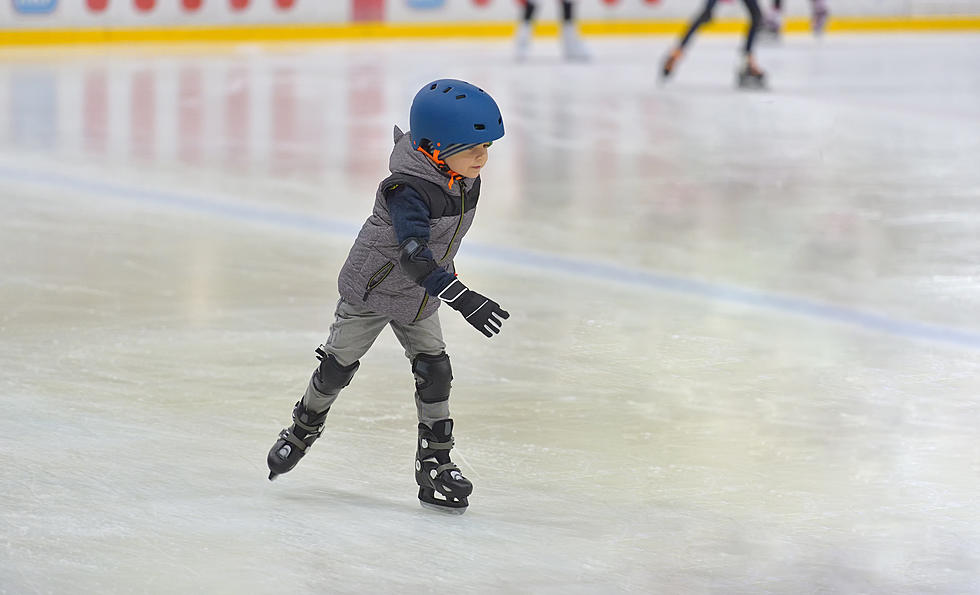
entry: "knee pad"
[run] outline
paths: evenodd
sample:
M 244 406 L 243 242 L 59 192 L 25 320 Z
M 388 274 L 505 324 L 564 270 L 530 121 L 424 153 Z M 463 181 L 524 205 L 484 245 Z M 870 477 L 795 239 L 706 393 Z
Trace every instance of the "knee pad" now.
M 314 372 L 312 381 L 315 389 L 324 394 L 347 387 L 359 366 L 359 361 L 356 361 L 352 364 L 348 366 L 342 366 L 332 354 L 327 354 L 320 349 L 317 349 L 318 358 L 320 359 L 320 364 L 317 370 Z
M 417 393 L 422 403 L 436 403 L 448 400 L 450 392 L 452 376 L 449 356 L 444 352 L 435 356 L 424 354 L 417 355 L 413 361 L 412 370 L 415 376 Z

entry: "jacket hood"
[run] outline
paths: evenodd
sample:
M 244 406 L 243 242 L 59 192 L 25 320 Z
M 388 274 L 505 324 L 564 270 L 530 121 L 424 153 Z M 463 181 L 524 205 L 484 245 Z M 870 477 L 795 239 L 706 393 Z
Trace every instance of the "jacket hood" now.
M 389 159 L 389 170 L 394 174 L 399 173 L 411 175 L 441 185 L 447 185 L 450 178 L 441 172 L 431 160 L 421 152 L 413 148 L 411 140 L 410 132 L 402 132 L 396 125 L 393 130 L 394 147 Z M 467 182 L 467 186 L 471 185 L 471 178 L 462 178 Z

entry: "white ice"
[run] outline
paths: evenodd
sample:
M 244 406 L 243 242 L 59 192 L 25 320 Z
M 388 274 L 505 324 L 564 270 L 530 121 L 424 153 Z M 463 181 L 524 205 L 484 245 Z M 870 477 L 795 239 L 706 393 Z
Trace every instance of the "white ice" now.
M 737 37 L 700 38 L 668 85 L 655 78 L 668 38 L 589 40 L 597 58 L 589 65 L 563 65 L 554 42 L 540 41 L 530 62 L 516 66 L 509 41 L 4 51 L 0 64 L 0 594 L 30 593 L 980 593 L 980 36 L 791 37 L 758 53 L 772 91 L 748 94 L 734 90 Z M 316 364 L 312 351 L 326 336 L 336 298 L 336 274 L 384 176 L 393 124 L 406 126 L 410 97 L 427 80 L 448 76 L 473 80 L 498 98 L 508 134 L 491 149 L 478 216 L 457 260 L 461 279 L 511 311 L 501 335 L 488 341 L 449 309 L 440 313 L 454 370 L 455 459 L 476 486 L 465 516 L 442 516 L 419 507 L 413 476 L 415 417 L 410 369 L 392 333 L 384 333 L 329 416 L 324 436 L 293 472 L 269 483 L 264 458 Z

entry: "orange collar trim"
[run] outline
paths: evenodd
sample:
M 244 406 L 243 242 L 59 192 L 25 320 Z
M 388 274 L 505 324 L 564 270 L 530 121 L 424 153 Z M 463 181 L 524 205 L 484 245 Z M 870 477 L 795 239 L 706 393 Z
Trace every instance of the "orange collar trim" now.
M 449 168 L 445 161 L 439 158 L 440 150 L 437 149 L 431 153 L 428 152 L 420 146 L 415 149 L 422 153 L 434 163 L 440 171 L 449 177 L 448 188 L 452 188 L 455 181 L 460 180 L 464 177 L 463 176 Z

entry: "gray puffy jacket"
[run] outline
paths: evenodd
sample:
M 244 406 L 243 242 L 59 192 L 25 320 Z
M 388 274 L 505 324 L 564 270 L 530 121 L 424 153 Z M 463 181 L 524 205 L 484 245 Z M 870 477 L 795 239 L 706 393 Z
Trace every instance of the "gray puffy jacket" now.
M 430 211 L 430 236 L 428 245 L 439 265 L 454 275 L 453 259 L 465 234 L 472 223 L 480 189 L 480 178 L 464 178 L 453 183 L 422 153 L 413 149 L 409 133 L 404 133 L 396 126 L 394 130 L 394 147 L 389 160 L 389 168 L 392 174 L 379 184 L 372 213 L 362 227 L 340 272 L 338 286 L 341 297 L 349 302 L 389 316 L 400 323 L 409 323 L 429 317 L 439 308 L 440 300 L 427 294 L 426 290 L 405 274 L 399 263 L 400 252 L 384 192 L 401 183 L 412 187 L 427 204 Z

